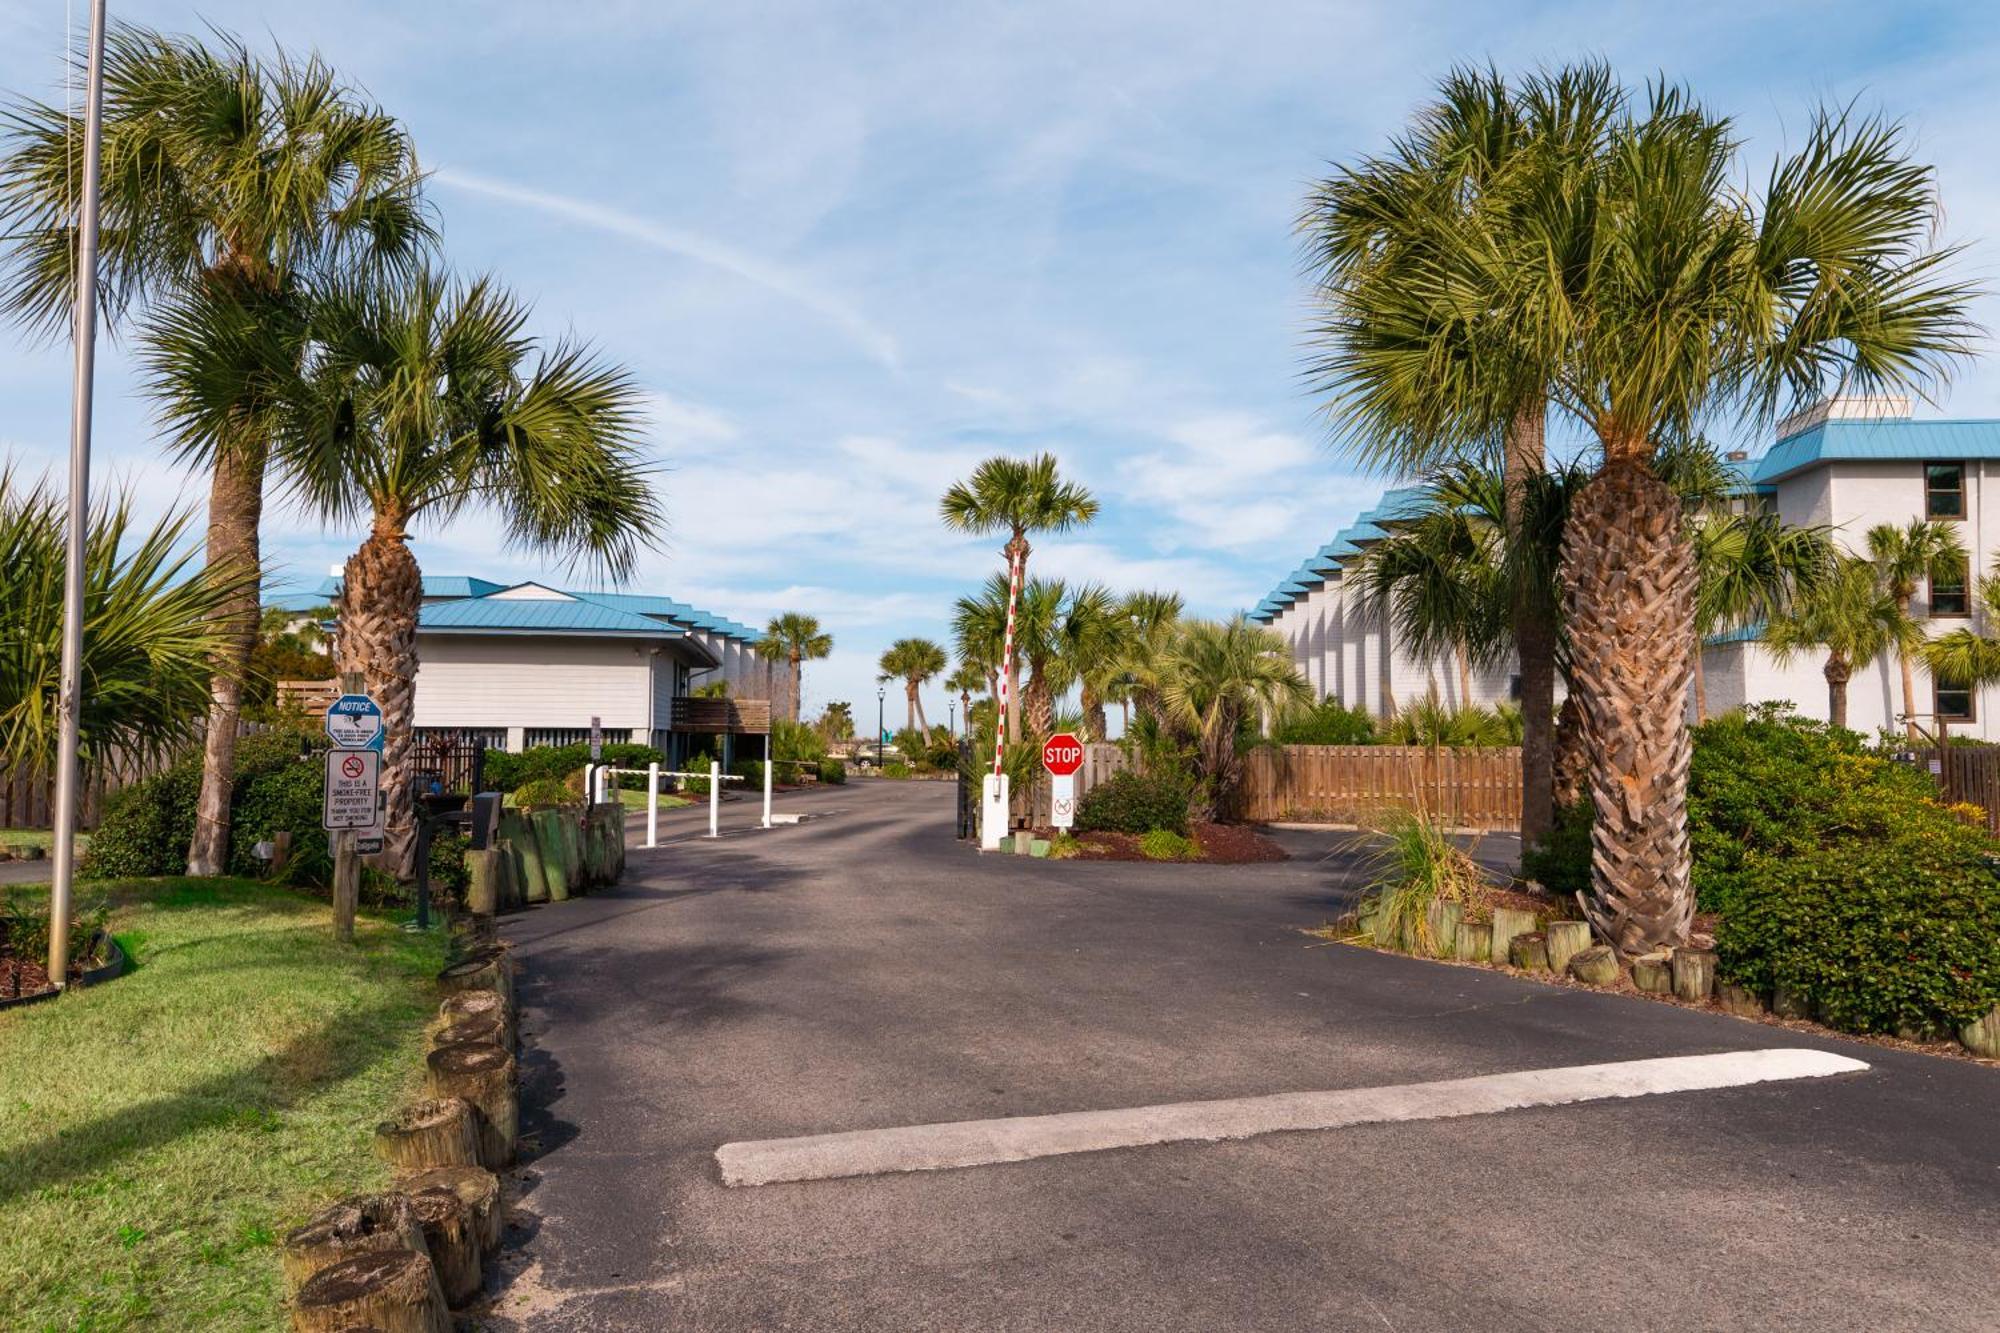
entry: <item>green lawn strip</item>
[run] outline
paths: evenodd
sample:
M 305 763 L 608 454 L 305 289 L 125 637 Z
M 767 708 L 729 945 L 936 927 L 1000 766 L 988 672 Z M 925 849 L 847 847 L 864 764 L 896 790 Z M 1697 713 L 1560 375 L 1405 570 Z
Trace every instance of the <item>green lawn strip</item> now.
M 47 829 L 0 829 L 0 848 L 37 848 L 47 852 L 52 845 L 53 832 Z M 76 843 L 79 853 L 88 848 L 90 835 L 86 832 L 79 832 L 76 836 Z
M 431 977 L 443 963 L 444 942 L 365 915 L 352 948 L 335 945 L 326 904 L 243 880 L 169 880 L 87 887 L 119 902 L 111 928 L 139 965 L 124 979 L 0 1014 L 0 1329 L 282 1328 L 276 1238 L 328 1200 L 387 1180 L 370 1144 L 373 1126 L 420 1082 L 424 1023 L 436 1001 Z
M 646 804 L 646 794 L 644 790 L 618 788 L 618 797 L 621 803 L 629 809 L 644 811 Z M 686 807 L 694 803 L 688 798 L 674 794 L 662 793 L 658 799 L 658 807 L 663 810 Z

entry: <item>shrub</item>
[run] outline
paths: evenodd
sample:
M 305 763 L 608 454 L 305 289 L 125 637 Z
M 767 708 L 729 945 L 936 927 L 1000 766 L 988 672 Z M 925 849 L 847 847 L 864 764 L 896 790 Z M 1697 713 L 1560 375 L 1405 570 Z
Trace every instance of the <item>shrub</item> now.
M 1153 860 L 1185 860 L 1192 859 L 1199 855 L 1200 848 L 1196 841 L 1184 835 L 1165 828 L 1155 828 L 1141 835 L 1139 839 L 1139 849 L 1144 856 Z
M 1361 745 L 1375 743 L 1375 721 L 1363 708 L 1346 708 L 1336 698 L 1328 697 L 1312 707 L 1300 709 L 1281 717 L 1272 730 L 1271 741 L 1281 745 Z
M 1762 994 L 1780 986 L 1805 1000 L 1829 1026 L 1860 1032 L 1928 1031 L 1961 1026 L 2000 1004 L 2000 879 L 1987 861 L 1991 840 L 1934 804 L 1911 800 L 1879 831 L 1861 838 L 1843 837 L 1780 855 L 1752 852 L 1743 868 L 1734 903 L 1717 928 L 1721 975 Z
M 0 949 L 25 962 L 45 963 L 49 952 L 50 917 L 47 897 L 41 895 L 19 896 L 10 891 L 0 896 Z M 109 901 L 98 899 L 72 904 L 70 942 L 72 962 L 87 965 L 101 961 L 108 950 L 100 951 L 92 948 L 109 921 L 111 909 Z
M 323 763 L 317 753 L 306 761 L 293 756 L 292 762 L 249 778 L 233 802 L 230 867 L 233 873 L 255 879 L 269 874 L 272 864 L 254 857 L 255 844 L 282 831 L 291 831 L 293 841 L 289 858 L 276 879 L 290 885 L 322 887 L 332 884 L 332 857 L 327 835 L 321 826 L 324 774 Z
M 527 782 L 513 792 L 512 800 L 515 805 L 525 809 L 533 809 L 572 805 L 577 803 L 577 798 L 560 778 L 539 778 Z
M 882 769 L 882 776 L 893 779 L 907 779 L 913 776 L 914 771 L 909 764 L 898 760 L 885 763 Z
M 1373 833 L 1380 841 L 1369 865 L 1375 876 L 1362 892 L 1362 914 L 1375 916 L 1374 937 L 1379 942 L 1404 941 L 1418 952 L 1439 952 L 1448 942 L 1435 939 L 1430 911 L 1434 903 L 1468 903 L 1481 882 L 1481 872 L 1472 857 L 1454 843 L 1441 822 L 1414 811 L 1398 811 Z
M 1522 877 L 1538 882 L 1557 900 L 1574 903 L 1574 894 L 1590 892 L 1592 851 L 1591 834 L 1594 816 L 1588 799 L 1575 804 L 1557 808 L 1550 832 L 1535 843 L 1522 849 L 1521 867 Z
M 815 727 L 781 718 L 772 721 L 771 742 L 773 759 L 814 764 L 826 756 L 827 748 L 824 736 Z
M 1077 830 L 1145 834 L 1159 829 L 1184 836 L 1188 827 L 1189 792 L 1186 785 L 1176 780 L 1124 771 L 1091 788 L 1077 805 L 1076 826 Z
M 709 792 L 709 780 L 705 775 L 700 777 L 684 777 L 677 780 L 680 792 L 688 796 L 707 796 Z M 706 753 L 697 753 L 687 761 L 684 772 L 706 774 L 713 761 Z
M 1453 747 L 1501 747 L 1521 744 L 1523 719 L 1517 706 L 1503 704 L 1490 708 L 1475 706 L 1448 708 L 1432 696 L 1401 709 L 1381 732 L 1381 740 L 1387 744 Z
M 470 843 L 468 838 L 455 830 L 441 831 L 433 835 L 429 848 L 428 863 L 429 880 L 434 901 L 440 898 L 463 904 L 470 877 L 465 858 Z
M 818 777 L 820 782 L 832 784 L 844 784 L 847 779 L 846 763 L 841 758 L 828 756 L 821 759 L 818 764 Z
M 761 795 L 763 785 L 765 764 L 761 759 L 739 760 L 731 770 L 732 774 L 743 780 L 741 785 L 744 790 Z
M 561 746 L 534 746 L 515 753 L 488 748 L 483 758 L 482 783 L 488 790 L 512 791 L 537 779 L 566 779 L 591 762 L 588 743 L 580 742 Z M 615 742 L 603 745 L 601 762 L 617 767 L 643 769 L 653 762 L 664 763 L 664 757 L 656 747 L 643 744 Z M 619 786 L 643 789 L 645 780 L 643 775 L 620 775 Z
M 133 878 L 185 873 L 187 849 L 192 837 L 201 778 L 202 755 L 196 750 L 163 773 L 117 793 L 93 837 L 82 870 L 90 878 Z M 321 777 L 317 754 L 325 748 L 324 736 L 290 729 L 274 729 L 238 739 L 232 794 L 232 810 L 246 803 L 249 786 L 261 777 L 295 768 L 307 768 L 315 787 L 314 805 L 306 824 L 292 827 L 298 837 L 319 829 L 318 787 Z M 232 845 L 226 863 L 235 866 L 238 843 L 245 848 L 270 832 L 269 828 L 254 831 L 232 820 Z M 301 762 L 301 747 L 310 755 Z

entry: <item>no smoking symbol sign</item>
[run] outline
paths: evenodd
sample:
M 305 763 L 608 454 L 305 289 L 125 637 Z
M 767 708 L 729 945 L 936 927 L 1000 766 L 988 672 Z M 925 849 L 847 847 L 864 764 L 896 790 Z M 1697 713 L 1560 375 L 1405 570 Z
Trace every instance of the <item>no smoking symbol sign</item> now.
M 359 779 L 363 777 L 366 767 L 365 761 L 359 755 L 349 755 L 342 758 L 342 775 L 349 779 Z

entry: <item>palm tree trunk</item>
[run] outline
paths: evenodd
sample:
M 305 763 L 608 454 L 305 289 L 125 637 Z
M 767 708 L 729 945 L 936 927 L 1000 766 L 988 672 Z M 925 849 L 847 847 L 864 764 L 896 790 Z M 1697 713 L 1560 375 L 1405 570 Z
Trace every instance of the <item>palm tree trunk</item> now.
M 384 793 L 384 842 L 379 867 L 407 884 L 416 872 L 416 815 L 412 785 L 414 680 L 417 672 L 416 629 L 422 601 L 421 573 L 406 541 L 402 516 L 377 514 L 371 534 L 345 565 L 340 612 L 339 668 L 344 672 L 361 672 L 369 693 L 382 709 L 384 746 L 380 774 Z
M 1701 645 L 1696 644 L 1692 656 L 1692 665 L 1695 717 L 1696 724 L 1701 724 L 1707 720 L 1707 706 L 1703 657 Z
M 1027 726 L 1037 736 L 1045 736 L 1052 729 L 1054 701 L 1041 671 L 1031 665 L 1031 674 L 1022 699 L 1022 712 Z
M 1520 826 L 1524 845 L 1540 839 L 1552 828 L 1555 797 L 1555 735 L 1556 631 L 1529 588 L 1516 588 L 1511 618 L 1521 682 L 1523 800 Z M 1546 406 L 1539 397 L 1515 413 L 1506 430 L 1503 473 L 1508 541 L 1516 543 L 1527 539 L 1522 532 L 1529 479 L 1544 470 Z
M 199 876 L 218 876 L 227 870 L 234 764 L 244 679 L 257 640 L 259 543 L 266 451 L 262 446 L 219 453 L 212 471 L 206 550 L 207 567 L 229 577 L 244 576 L 244 588 L 222 605 L 217 617 L 229 626 L 230 640 L 215 657 L 194 831 L 188 851 L 188 873 Z
M 1472 687 L 1469 649 L 1462 643 L 1456 646 L 1455 652 L 1458 682 L 1459 702 L 1458 706 L 1462 710 L 1472 707 Z
M 1828 684 L 1829 712 L 1829 722 L 1834 727 L 1846 729 L 1848 711 L 1847 706 L 1849 681 L 1851 677 L 1851 669 L 1844 655 L 1835 651 L 1829 655 L 1822 672 Z
M 789 706 L 790 720 L 795 723 L 799 721 L 802 701 L 802 655 L 795 649 L 788 654 L 790 671 L 790 693 Z
M 1917 720 L 1917 709 L 1914 670 L 1910 655 L 1906 652 L 1898 651 L 1907 739 L 1914 745 L 1920 737 L 1920 730 Z M 1906 595 L 1897 597 L 1897 603 L 1902 616 L 1907 620 L 1910 614 L 1911 597 Z
M 1554 730 L 1551 771 L 1553 804 L 1564 807 L 1575 805 L 1583 799 L 1588 765 L 1588 755 L 1578 694 L 1573 689 L 1566 697 L 1557 715 Z
M 914 680 L 906 680 L 906 723 L 912 729 L 919 729 L 921 724 L 921 710 L 918 686 Z M 922 728 L 919 735 L 928 729 Z
M 1590 756 L 1589 786 L 1595 812 L 1590 917 L 1601 936 L 1628 955 L 1686 943 L 1694 910 L 1685 800 L 1691 738 L 1684 702 L 1690 685 L 1695 569 L 1679 500 L 1628 442 L 1607 442 L 1605 467 L 1577 495 L 1565 535 L 1562 568 L 1569 599 L 1573 668 Z

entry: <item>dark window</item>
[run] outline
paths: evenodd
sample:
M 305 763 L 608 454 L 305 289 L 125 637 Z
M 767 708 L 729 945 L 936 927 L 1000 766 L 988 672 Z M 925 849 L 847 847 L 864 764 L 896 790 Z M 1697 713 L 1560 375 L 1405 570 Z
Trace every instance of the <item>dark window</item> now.
M 1975 720 L 1973 691 L 1969 688 L 1936 684 L 1934 688 L 1935 712 L 1940 720 L 1951 722 L 1969 722 Z
M 1961 519 L 1965 516 L 1964 473 L 1963 465 L 1956 463 L 1932 463 L 1925 466 L 1926 504 L 1926 517 L 1932 519 Z
M 1930 615 L 1935 616 L 1962 617 L 1970 615 L 1967 585 L 1968 572 L 1966 562 L 1962 559 L 1943 563 L 1933 567 L 1930 578 Z
M 1522 679 L 1519 674 L 1510 675 L 1508 690 L 1510 700 L 1518 702 L 1523 698 Z

